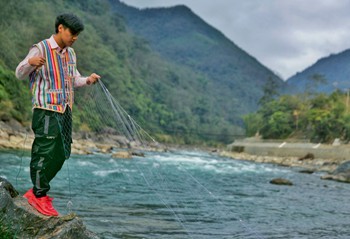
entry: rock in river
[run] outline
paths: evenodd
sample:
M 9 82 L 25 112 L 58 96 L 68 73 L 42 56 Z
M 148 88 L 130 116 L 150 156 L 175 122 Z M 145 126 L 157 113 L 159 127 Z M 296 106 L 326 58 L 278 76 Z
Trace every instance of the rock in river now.
M 323 176 L 321 176 L 321 179 L 334 180 L 336 181 L 350 183 L 350 160 L 348 161 L 346 161 L 339 165 L 331 174 L 327 174 Z
M 92 239 L 99 238 L 96 234 L 86 229 L 81 219 L 74 214 L 71 214 L 63 216 L 53 217 L 45 216 L 39 213 L 28 204 L 27 200 L 18 194 L 14 187 L 5 179 L 0 177 L 0 238 L 35 238 L 48 239 L 55 238 L 59 239 L 67 238 Z
M 272 184 L 281 185 L 285 185 L 290 186 L 294 184 L 290 181 L 286 179 L 282 178 L 276 178 L 274 179 L 273 179 L 269 182 Z

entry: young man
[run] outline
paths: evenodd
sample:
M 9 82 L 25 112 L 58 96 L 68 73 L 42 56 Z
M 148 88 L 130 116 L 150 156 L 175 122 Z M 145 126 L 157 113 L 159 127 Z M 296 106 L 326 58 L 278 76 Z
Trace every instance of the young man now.
M 33 187 L 23 195 L 33 207 L 41 213 L 48 216 L 58 216 L 58 212 L 54 208 L 52 204 L 52 198 L 46 194 L 50 189 L 50 182 L 61 168 L 65 160 L 69 158 L 71 150 L 72 119 L 71 115 L 74 97 L 74 87 L 78 87 L 95 83 L 101 77 L 94 73 L 87 77 L 82 77 L 76 67 L 76 58 L 74 50 L 71 47 L 78 38 L 79 33 L 84 30 L 84 26 L 78 17 L 72 14 L 63 14 L 56 17 L 55 28 L 56 34 L 52 35 L 49 39 L 44 40 L 33 46 L 24 60 L 16 67 L 16 75 L 18 79 L 24 80 L 29 76 L 33 108 L 32 128 L 35 134 L 35 138 L 32 146 L 30 168 L 30 174 L 33 185 Z

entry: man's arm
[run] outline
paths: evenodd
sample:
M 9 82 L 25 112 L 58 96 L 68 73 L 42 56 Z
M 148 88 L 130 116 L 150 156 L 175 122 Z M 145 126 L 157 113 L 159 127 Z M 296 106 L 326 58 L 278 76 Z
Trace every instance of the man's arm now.
M 32 72 L 43 65 L 44 63 L 45 65 L 45 59 L 42 55 L 40 51 L 37 47 L 32 47 L 29 52 L 28 54 L 22 62 L 20 62 L 16 69 L 16 77 L 21 80 L 23 80 L 27 78 L 31 72 Z
M 79 87 L 87 85 L 90 85 L 96 83 L 100 78 L 100 76 L 94 73 L 93 72 L 90 76 L 86 77 L 81 76 L 78 70 L 76 70 L 75 80 L 74 81 L 74 85 L 75 87 Z
M 81 75 L 78 70 L 79 69 L 76 69 L 73 74 L 74 80 L 74 87 L 81 87 L 86 85 L 90 85 L 96 83 L 101 77 L 95 73 L 93 73 L 89 76 L 88 77 L 84 76 L 81 76 Z M 75 54 L 74 55 L 74 61 L 77 62 L 77 60 Z

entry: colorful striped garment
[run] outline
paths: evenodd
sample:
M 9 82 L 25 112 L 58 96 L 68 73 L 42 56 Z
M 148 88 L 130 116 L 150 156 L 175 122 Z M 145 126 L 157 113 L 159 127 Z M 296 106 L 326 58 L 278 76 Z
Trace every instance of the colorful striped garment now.
M 48 40 L 44 40 L 35 45 L 43 54 L 46 59 L 46 63 L 40 68 L 30 74 L 30 86 L 32 94 L 32 98 L 33 108 L 40 108 L 63 113 L 68 104 L 72 110 L 74 99 L 74 76 L 76 76 L 76 63 L 75 61 L 76 57 L 73 48 L 68 47 L 64 54 L 59 54 L 56 49 L 52 49 Z

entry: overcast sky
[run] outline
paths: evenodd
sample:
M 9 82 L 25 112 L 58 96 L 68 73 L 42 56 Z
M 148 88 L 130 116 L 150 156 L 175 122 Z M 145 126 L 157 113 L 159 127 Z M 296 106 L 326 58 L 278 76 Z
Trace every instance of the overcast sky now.
M 140 8 L 172 6 L 182 4 L 187 6 L 205 21 L 222 32 L 228 38 L 263 64 L 285 79 L 301 71 L 315 63 L 320 58 L 335 54 L 350 48 L 350 0 L 121 0 L 126 4 Z

